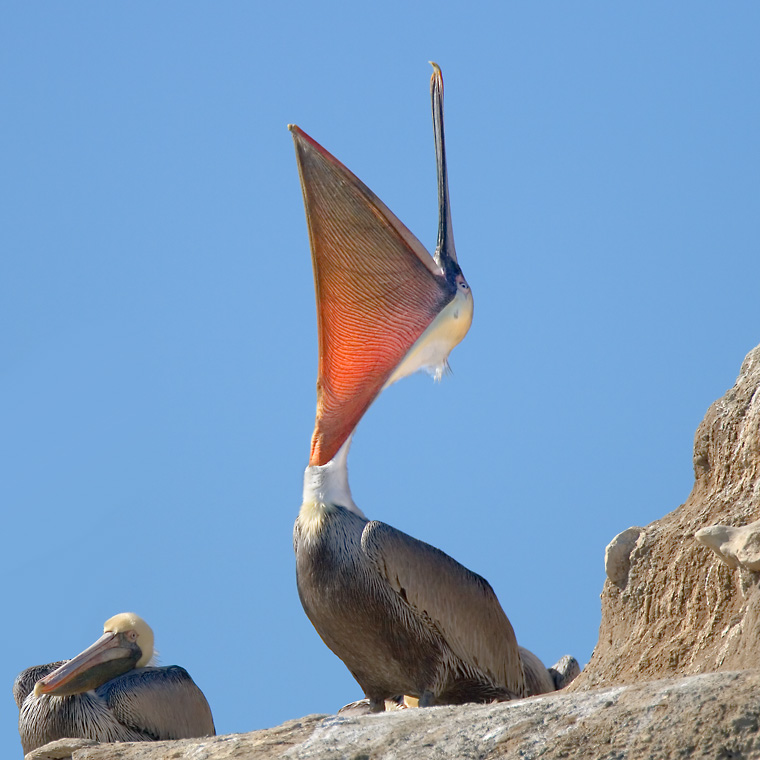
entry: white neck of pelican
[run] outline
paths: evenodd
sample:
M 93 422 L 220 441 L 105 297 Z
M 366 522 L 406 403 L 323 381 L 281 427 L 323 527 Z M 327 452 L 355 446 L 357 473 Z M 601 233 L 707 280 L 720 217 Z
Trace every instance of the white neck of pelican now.
M 353 501 L 348 480 L 347 457 L 351 442 L 350 435 L 332 459 L 324 465 L 311 465 L 306 468 L 304 476 L 303 501 L 299 515 L 299 521 L 307 528 L 319 528 L 325 515 L 338 506 L 343 507 L 364 519 L 368 519 Z

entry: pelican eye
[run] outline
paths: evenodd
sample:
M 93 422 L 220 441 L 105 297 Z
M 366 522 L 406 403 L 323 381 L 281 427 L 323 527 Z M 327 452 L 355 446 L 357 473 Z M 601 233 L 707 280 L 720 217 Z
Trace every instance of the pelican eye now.
M 456 278 L 456 282 L 457 286 L 463 290 L 469 290 L 469 286 L 465 279 L 464 279 L 463 275 L 459 274 Z
M 138 638 L 138 634 L 135 630 L 131 630 L 125 633 L 128 640 L 132 642 L 136 642 Z

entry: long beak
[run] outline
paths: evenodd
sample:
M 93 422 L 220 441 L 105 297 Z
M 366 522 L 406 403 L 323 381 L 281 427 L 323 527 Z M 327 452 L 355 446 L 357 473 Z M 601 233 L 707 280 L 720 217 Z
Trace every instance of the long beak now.
M 291 125 L 304 198 L 314 268 L 318 323 L 319 348 L 318 393 L 316 423 L 311 446 L 310 465 L 323 465 L 331 460 L 415 342 L 456 294 L 456 287 L 419 242 L 378 197 L 349 170 L 297 126 Z
M 447 171 L 445 144 L 443 101 L 443 82 L 441 70 L 437 63 L 430 62 L 434 69 L 430 84 L 434 132 L 438 187 L 439 219 L 437 243 L 434 258 L 450 282 L 454 284 L 457 275 L 462 274 L 457 262 L 451 217 Z
M 87 649 L 36 683 L 34 690 L 35 695 L 48 694 L 59 696 L 71 695 L 94 689 L 112 679 L 134 668 L 141 655 L 139 647 L 135 644 L 125 641 L 121 634 L 107 632 Z

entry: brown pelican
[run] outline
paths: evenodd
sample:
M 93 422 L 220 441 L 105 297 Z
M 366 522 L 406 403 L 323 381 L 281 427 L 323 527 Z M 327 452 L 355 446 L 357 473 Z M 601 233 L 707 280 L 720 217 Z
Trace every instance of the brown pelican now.
M 212 713 L 203 694 L 182 667 L 152 667 L 154 635 L 147 623 L 134 613 L 121 613 L 105 622 L 103 636 L 73 659 L 32 667 L 19 674 L 14 684 L 14 697 L 20 710 L 19 728 L 24 754 L 60 738 L 85 738 L 103 742 L 126 741 L 152 741 L 215 735 Z
M 448 353 L 463 339 L 472 321 L 473 296 L 457 262 L 451 223 L 443 123 L 443 83 L 440 69 L 435 63 L 431 89 L 438 185 L 439 215 L 437 246 L 433 257 L 385 205 L 339 161 L 297 127 L 291 125 L 304 197 L 315 275 L 319 341 L 318 403 L 309 464 L 305 473 L 303 502 L 293 530 L 298 590 L 305 612 L 328 647 L 341 658 L 363 689 L 373 711 L 383 711 L 384 700 L 406 695 L 419 699 L 420 706 L 518 698 L 541 688 L 552 689 L 551 679 L 530 679 L 529 687 L 513 630 L 489 583 L 441 551 L 383 523 L 369 520 L 353 501 L 349 487 L 346 460 L 352 432 L 371 403 L 387 385 L 422 368 L 439 378 L 447 367 Z

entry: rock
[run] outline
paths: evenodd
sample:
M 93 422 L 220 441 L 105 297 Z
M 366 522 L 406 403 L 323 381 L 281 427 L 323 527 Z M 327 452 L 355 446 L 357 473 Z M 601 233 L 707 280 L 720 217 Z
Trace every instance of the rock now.
M 630 565 L 630 556 L 643 529 L 639 527 L 630 527 L 616 536 L 607 546 L 605 552 L 605 572 L 611 582 L 621 588 L 626 586 Z
M 612 684 L 632 683 L 671 676 L 756 667 L 760 660 L 760 593 L 757 574 L 736 573 L 693 536 L 702 528 L 716 525 L 747 526 L 760 518 L 760 346 L 746 356 L 734 387 L 711 406 L 696 432 L 693 457 L 695 484 L 685 504 L 642 529 L 625 530 L 607 549 L 607 579 L 602 594 L 602 617 L 599 639 L 590 662 L 568 689 L 577 690 Z M 755 563 L 749 558 L 754 538 L 741 550 L 733 545 L 737 563 Z M 641 530 L 632 545 L 633 530 Z
M 577 660 L 570 655 L 564 655 L 558 662 L 548 669 L 548 671 L 554 683 L 556 691 L 562 689 L 569 685 L 580 673 L 581 669 Z
M 367 716 L 312 716 L 268 730 L 203 739 L 172 742 L 109 744 L 74 751 L 73 760 L 214 760 L 287 758 L 291 760 L 394 759 L 412 757 L 418 760 L 451 760 L 498 759 L 586 760 L 590 758 L 625 760 L 653 757 L 663 760 L 678 758 L 732 758 L 739 760 L 760 757 L 760 671 L 747 671 L 734 673 L 719 673 L 576 693 L 559 692 L 505 703 L 412 709 Z
M 722 525 L 716 525 L 700 529 L 695 536 L 700 542 L 712 549 L 725 564 L 732 568 L 741 567 L 750 572 L 760 572 L 760 520 L 745 526 L 739 528 Z
M 97 746 L 98 742 L 89 739 L 71 738 L 66 738 L 53 741 L 32 751 L 25 756 L 25 760 L 69 760 L 72 756 L 73 752 L 84 747 Z

